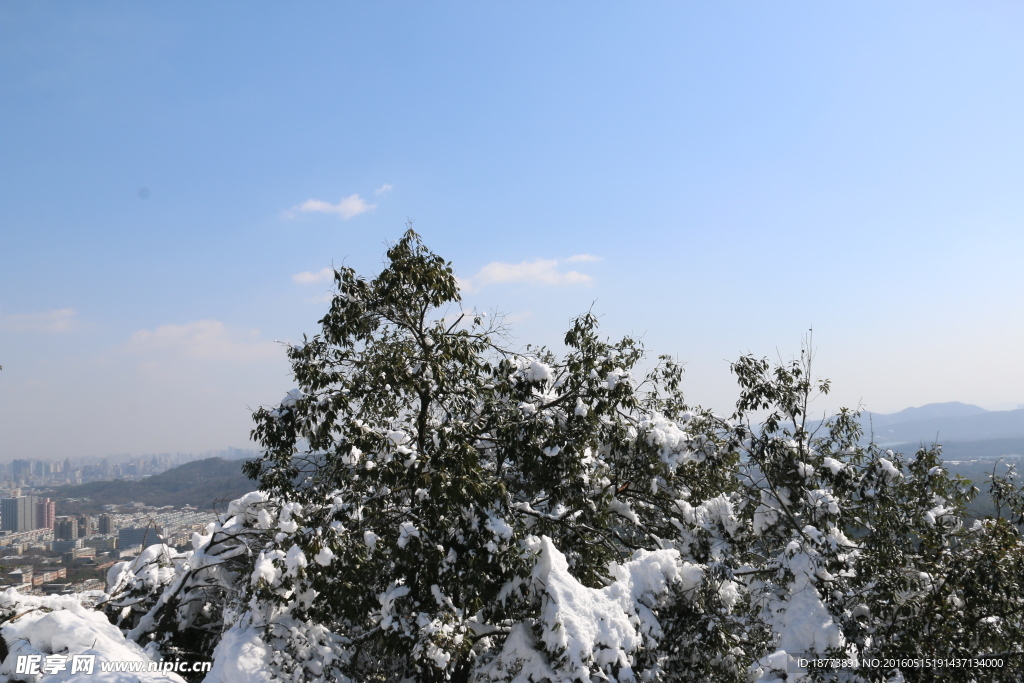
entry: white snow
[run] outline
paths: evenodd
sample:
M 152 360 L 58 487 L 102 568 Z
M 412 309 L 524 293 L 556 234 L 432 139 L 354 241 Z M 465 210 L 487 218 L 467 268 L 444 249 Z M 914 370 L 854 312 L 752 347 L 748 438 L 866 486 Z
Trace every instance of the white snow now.
M 878 463 L 882 468 L 888 480 L 893 481 L 902 477 L 902 475 L 898 469 L 894 465 L 891 461 L 885 458 L 879 458 Z
M 136 673 L 102 671 L 103 664 L 109 662 L 141 662 L 147 666 L 154 661 L 139 645 L 125 639 L 120 630 L 110 623 L 102 613 L 82 605 L 81 599 L 94 596 L 58 596 L 42 597 L 23 595 L 13 588 L 0 593 L 0 609 L 13 611 L 21 616 L 3 623 L 2 634 L 9 647 L 9 654 L 0 667 L 0 680 L 10 680 L 14 673 L 18 655 L 66 655 L 65 669 L 39 677 L 17 675 L 20 680 L 39 680 L 81 683 L 184 683 L 184 679 L 172 672 L 143 671 Z M 72 674 L 72 656 L 89 655 L 94 657 L 92 674 L 81 671 Z
M 204 679 L 202 683 L 270 683 L 274 681 L 269 665 L 273 655 L 272 649 L 263 640 L 259 630 L 249 626 L 235 625 L 224 633 L 213 654 L 213 667 Z
M 281 407 L 285 409 L 291 409 L 296 403 L 298 401 L 305 397 L 305 395 L 300 389 L 296 388 L 289 391 L 281 402 Z
M 295 576 L 301 570 L 305 568 L 308 563 L 305 554 L 298 545 L 294 545 L 289 550 L 285 558 L 285 562 L 288 569 L 288 575 Z
M 350 450 L 349 454 L 342 456 L 342 460 L 343 464 L 353 465 L 358 463 L 359 459 L 362 455 L 362 451 L 358 448 L 356 446 L 352 446 Z
M 389 587 L 384 593 L 378 594 L 377 598 L 381 605 L 379 614 L 381 619 L 380 624 L 381 628 L 386 630 L 392 627 L 398 628 L 399 624 L 395 619 L 394 611 L 395 601 L 407 595 L 410 591 L 409 587 L 401 584 L 397 581 L 392 581 Z
M 615 368 L 607 373 L 605 382 L 606 386 L 609 391 L 614 390 L 619 382 L 626 380 L 630 377 L 629 373 L 620 368 Z
M 132 560 L 116 563 L 107 572 L 107 584 L 112 592 L 130 587 L 150 591 L 157 587 L 168 583 L 175 577 L 175 564 L 184 560 L 186 556 L 165 545 L 153 545 L 146 548 Z
M 528 624 L 519 624 L 513 628 L 500 653 L 489 665 L 488 673 L 493 679 L 515 671 L 512 681 L 518 683 L 541 680 L 562 681 L 590 681 L 594 675 L 603 679 L 609 666 L 622 666 L 618 680 L 629 680 L 632 675 L 632 654 L 648 640 L 654 641 L 662 633 L 652 608 L 671 583 L 682 582 L 684 589 L 697 586 L 702 579 L 701 569 L 681 562 L 677 550 L 637 551 L 628 563 L 610 565 L 610 573 L 614 580 L 609 586 L 599 589 L 585 587 L 569 572 L 566 558 L 547 536 L 527 538 L 526 545 L 540 551 L 531 578 L 533 590 L 541 596 L 541 613 L 536 625 L 540 627 L 540 640 L 548 651 L 558 653 L 556 664 L 540 653 Z
M 258 584 L 261 580 L 272 586 L 277 584 L 281 576 L 281 571 L 273 561 L 283 558 L 283 553 L 279 550 L 273 550 L 271 551 L 261 551 L 255 563 L 255 567 L 251 575 L 251 581 L 252 585 Z
M 833 473 L 831 474 L 837 474 L 845 468 L 845 465 L 841 462 L 830 457 L 825 457 L 822 462 L 823 466 L 828 469 Z
M 409 442 L 410 436 L 403 431 L 393 430 L 395 431 L 388 431 L 387 436 L 390 441 L 397 447 Z
M 550 380 L 553 376 L 551 368 L 538 360 L 531 360 L 529 364 L 523 369 L 522 373 L 525 380 L 529 382 L 544 382 Z
M 795 577 L 783 595 L 768 595 L 769 603 L 766 613 L 777 636 L 775 652 L 758 660 L 762 677 L 757 680 L 769 681 L 776 680 L 778 672 L 789 671 L 789 680 L 800 680 L 805 672 L 797 667 L 794 660 L 811 652 L 824 653 L 829 649 L 845 647 L 846 643 L 840 628 L 834 621 L 814 584 L 815 577 L 822 576 L 829 578 L 823 567 L 818 565 L 814 551 L 805 548 L 800 541 L 792 540 L 779 558 Z M 813 536 L 821 534 L 812 527 L 805 527 L 804 532 Z
M 329 566 L 333 560 L 335 556 L 334 552 L 330 548 L 325 546 L 314 557 L 314 561 L 321 566 Z
M 485 528 L 493 533 L 496 537 L 507 540 L 511 538 L 513 534 L 513 528 L 503 519 L 491 513 L 488 517 Z
M 411 538 L 416 537 L 418 538 L 420 534 L 419 530 L 411 521 L 405 521 L 400 524 L 399 529 L 399 537 L 397 541 L 398 548 L 405 548 Z
M 574 410 L 574 415 L 584 417 L 588 414 L 589 409 L 587 405 L 583 403 L 582 399 L 577 398 L 576 403 Z
M 639 425 L 642 433 L 646 433 L 646 441 L 650 445 L 658 448 L 659 457 L 670 469 L 674 470 L 681 465 L 691 461 L 703 462 L 705 454 L 694 452 L 690 446 L 691 435 L 682 429 L 674 422 L 661 415 L 655 415 L 650 418 L 641 421 Z

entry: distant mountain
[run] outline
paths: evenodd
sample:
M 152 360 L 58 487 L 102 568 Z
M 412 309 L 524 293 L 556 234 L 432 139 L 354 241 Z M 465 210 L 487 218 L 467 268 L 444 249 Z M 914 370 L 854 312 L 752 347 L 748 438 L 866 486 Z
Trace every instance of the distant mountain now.
M 135 501 L 154 506 L 173 505 L 177 507 L 191 505 L 201 509 L 211 509 L 216 501 L 221 501 L 218 510 L 227 506 L 223 503 L 255 489 L 256 483 L 248 479 L 241 471 L 242 461 L 217 458 L 189 462 L 189 463 L 137 481 L 118 480 L 60 487 L 48 495 L 57 502 L 58 514 L 74 514 L 98 512 L 104 504 L 125 504 Z M 88 502 L 69 503 L 66 499 L 78 499 L 89 498 Z
M 875 441 L 883 445 L 905 443 L 925 443 L 953 441 L 975 441 L 993 439 L 1011 439 L 1024 438 L 1024 409 L 1004 411 L 989 411 L 974 405 L 955 402 L 924 405 L 917 408 L 909 408 L 894 414 L 863 413 L 860 418 L 867 438 L 873 433 Z
M 876 427 L 898 423 L 923 420 L 968 417 L 990 412 L 978 406 L 954 401 L 954 402 L 926 404 L 920 407 L 911 407 L 892 414 L 883 414 L 867 412 L 865 416 L 870 415 Z

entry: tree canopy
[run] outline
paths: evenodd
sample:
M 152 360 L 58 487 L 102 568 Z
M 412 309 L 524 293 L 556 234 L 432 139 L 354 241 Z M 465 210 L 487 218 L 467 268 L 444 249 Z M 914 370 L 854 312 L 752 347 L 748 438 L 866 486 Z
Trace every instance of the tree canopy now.
M 245 467 L 260 489 L 233 503 L 227 516 L 180 555 L 167 549 L 113 568 L 108 613 L 136 639 L 151 639 L 166 651 L 212 653 L 217 664 L 210 680 L 230 680 L 227 668 L 245 666 L 240 647 L 264 654 L 265 680 L 409 681 L 773 681 L 798 673 L 840 680 L 963 680 L 963 669 L 906 665 L 929 657 L 1000 657 L 1004 667 L 970 672 L 986 681 L 1022 664 L 1024 599 L 1021 491 L 1011 479 L 995 478 L 992 493 L 1009 514 L 968 525 L 964 507 L 976 491 L 970 483 L 947 474 L 936 445 L 906 457 L 864 442 L 854 411 L 845 411 L 819 424 L 809 422 L 808 402 L 830 385 L 812 378 L 810 350 L 780 366 L 748 355 L 732 365 L 742 394 L 729 417 L 685 403 L 681 366 L 668 357 L 651 359 L 637 339 L 604 340 L 590 312 L 572 321 L 561 354 L 545 348 L 510 349 L 500 321 L 463 307 L 452 265 L 431 252 L 411 230 L 388 249 L 386 268 L 370 280 L 345 267 L 335 272 L 336 294 L 317 334 L 287 348 L 297 386 L 278 405 L 257 410 L 253 435 L 263 454 Z M 807 669 L 798 660 L 829 656 L 850 661 L 841 669 Z

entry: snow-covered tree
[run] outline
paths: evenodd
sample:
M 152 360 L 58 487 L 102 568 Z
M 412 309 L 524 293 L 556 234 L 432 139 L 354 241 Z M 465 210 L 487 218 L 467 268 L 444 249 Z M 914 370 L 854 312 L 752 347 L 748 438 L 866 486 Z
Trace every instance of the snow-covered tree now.
M 349 676 L 413 677 L 418 680 L 466 679 L 481 667 L 506 678 L 518 675 L 527 660 L 585 675 L 600 671 L 613 676 L 631 668 L 633 651 L 655 645 L 655 627 L 629 611 L 637 608 L 623 598 L 596 600 L 593 610 L 610 610 L 619 627 L 581 650 L 580 634 L 573 635 L 573 615 L 558 613 L 550 584 L 565 580 L 578 592 L 610 589 L 616 570 L 628 582 L 632 569 L 659 563 L 643 552 L 668 553 L 673 558 L 643 580 L 659 585 L 678 575 L 677 557 L 653 533 L 676 498 L 671 481 L 678 456 L 652 447 L 642 435 L 656 410 L 678 410 L 678 368 L 666 360 L 647 378 L 633 376 L 643 351 L 630 338 L 614 344 L 598 340 L 594 316 L 579 317 L 565 338 L 568 353 L 561 359 L 542 349 L 517 354 L 501 346 L 501 330 L 482 315 L 462 310 L 452 266 L 428 251 L 411 231 L 388 251 L 389 266 L 370 282 L 345 269 L 337 271 L 337 295 L 318 335 L 289 350 L 298 386 L 278 408 L 258 411 L 255 434 L 266 454 L 247 469 L 272 499 L 282 501 L 274 549 L 262 555 L 252 579 L 259 599 L 291 608 L 301 619 L 323 624 L 352 643 L 339 670 Z
M 136 639 L 179 651 L 212 652 L 217 662 L 208 680 L 469 681 L 772 681 L 793 674 L 797 657 L 816 652 L 859 661 L 842 672 L 819 670 L 813 676 L 888 681 L 895 673 L 862 665 L 865 657 L 961 656 L 1021 651 L 1024 553 L 1019 527 L 1000 519 L 965 523 L 965 506 L 975 489 L 945 472 L 934 447 L 907 458 L 863 444 L 855 413 L 845 411 L 821 424 L 809 422 L 810 399 L 829 384 L 812 382 L 809 355 L 777 367 L 748 356 L 733 365 L 742 396 L 729 419 L 686 404 L 680 390 L 682 369 L 668 357 L 650 362 L 636 340 L 602 341 L 593 314 L 573 321 L 561 356 L 543 348 L 509 349 L 500 322 L 462 307 L 453 268 L 409 232 L 388 250 L 385 270 L 369 280 L 344 267 L 336 272 L 336 295 L 317 335 L 287 349 L 297 385 L 279 405 L 257 410 L 254 434 L 264 453 L 245 467 L 261 489 L 240 500 L 182 556 L 163 549 L 112 570 L 108 611 Z M 1018 487 L 996 479 L 993 490 L 1006 509 L 1024 511 Z

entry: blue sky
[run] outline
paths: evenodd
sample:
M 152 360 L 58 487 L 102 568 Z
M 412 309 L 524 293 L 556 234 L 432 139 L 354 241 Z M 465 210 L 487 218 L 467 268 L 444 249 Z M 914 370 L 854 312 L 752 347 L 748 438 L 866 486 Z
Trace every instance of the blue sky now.
M 3 3 L 0 11 L 0 459 L 204 450 L 247 445 L 250 409 L 279 399 L 292 386 L 279 341 L 315 332 L 329 284 L 312 275 L 343 262 L 370 276 L 380 268 L 386 242 L 400 236 L 407 221 L 472 284 L 466 302 L 509 315 L 519 342 L 557 344 L 571 317 L 593 306 L 609 336 L 641 335 L 648 349 L 686 361 L 689 399 L 727 412 L 736 394 L 727 363 L 745 352 L 789 358 L 813 325 L 818 371 L 833 380 L 834 392 L 819 409 L 861 404 L 879 412 L 952 399 L 1003 410 L 1024 403 L 1024 161 L 1024 8 L 1018 3 L 387 3 L 100 3 Z

